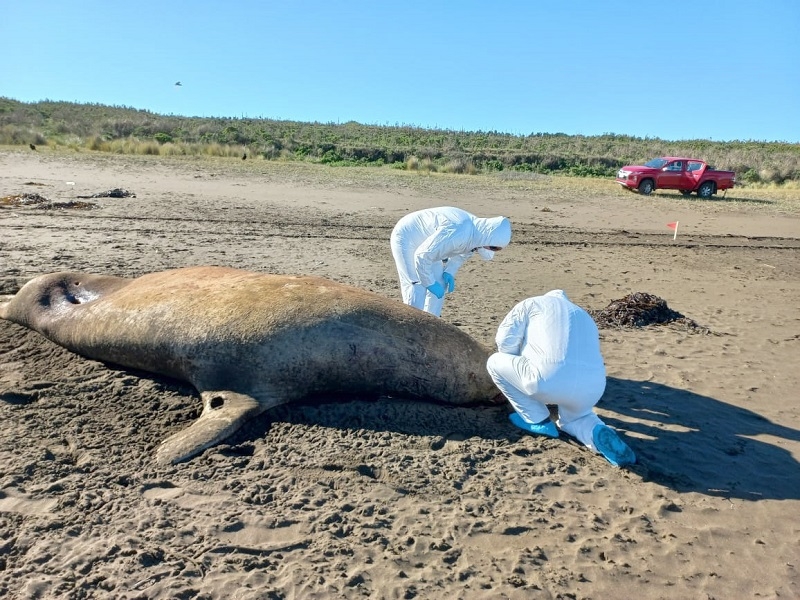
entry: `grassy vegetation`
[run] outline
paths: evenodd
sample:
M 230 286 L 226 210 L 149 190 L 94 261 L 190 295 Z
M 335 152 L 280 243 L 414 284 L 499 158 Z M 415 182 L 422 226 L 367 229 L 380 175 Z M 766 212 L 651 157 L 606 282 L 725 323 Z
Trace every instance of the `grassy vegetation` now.
M 47 101 L 27 103 L 0 97 L 0 144 L 48 145 L 124 154 L 163 155 L 196 155 L 262 158 L 268 160 L 293 160 L 335 165 L 390 166 L 408 170 L 470 174 L 506 171 L 612 178 L 620 166 L 642 162 L 655 156 L 682 155 L 703 159 L 720 169 L 735 170 L 740 183 L 755 186 L 800 182 L 800 144 L 757 141 L 716 142 L 708 140 L 669 141 L 612 134 L 597 136 L 570 136 L 558 133 L 535 133 L 530 135 L 426 129 L 409 126 L 382 126 L 354 123 L 309 123 L 263 119 L 208 118 L 162 115 L 126 107 Z

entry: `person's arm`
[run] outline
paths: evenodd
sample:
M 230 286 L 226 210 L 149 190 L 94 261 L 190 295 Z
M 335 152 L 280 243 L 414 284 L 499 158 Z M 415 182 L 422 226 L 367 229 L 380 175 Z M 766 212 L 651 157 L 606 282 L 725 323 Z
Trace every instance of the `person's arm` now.
M 495 339 L 499 352 L 515 355 L 521 355 L 523 347 L 527 325 L 527 315 L 521 302 L 517 305 L 508 313 L 499 326 Z
M 457 254 L 448 258 L 448 261 L 445 268 L 445 272 L 450 273 L 454 278 L 462 264 L 471 256 L 471 252 L 466 254 Z
M 420 284 L 427 287 L 436 282 L 432 275 L 432 266 L 434 262 L 441 261 L 447 258 L 449 265 L 450 259 L 454 257 L 457 251 L 457 228 L 449 226 L 439 228 L 418 247 L 414 256 L 414 264 Z

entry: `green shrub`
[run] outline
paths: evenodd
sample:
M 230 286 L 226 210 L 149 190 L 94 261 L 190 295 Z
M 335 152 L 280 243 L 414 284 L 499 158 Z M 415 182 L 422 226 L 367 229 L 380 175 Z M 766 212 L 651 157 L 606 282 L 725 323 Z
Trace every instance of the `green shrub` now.
M 484 162 L 482 166 L 483 170 L 491 172 L 496 171 L 504 171 L 504 165 L 502 161 L 498 159 L 491 159 Z
M 742 181 L 746 183 L 757 183 L 762 182 L 758 172 L 753 169 L 749 169 L 742 174 L 737 176 L 737 181 Z
M 337 151 L 333 150 L 329 150 L 324 153 L 319 162 L 325 164 L 338 163 L 342 161 L 342 157 Z
M 614 170 L 606 167 L 585 165 L 573 165 L 566 169 L 567 174 L 574 176 L 585 177 L 612 177 L 614 174 Z

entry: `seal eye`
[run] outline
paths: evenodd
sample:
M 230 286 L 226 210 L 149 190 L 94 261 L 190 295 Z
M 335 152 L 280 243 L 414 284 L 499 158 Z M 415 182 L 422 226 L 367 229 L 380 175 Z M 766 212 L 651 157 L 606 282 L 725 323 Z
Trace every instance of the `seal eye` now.
M 209 403 L 209 407 L 212 409 L 217 409 L 223 406 L 224 404 L 224 398 L 221 396 L 215 396 L 215 397 L 211 399 Z

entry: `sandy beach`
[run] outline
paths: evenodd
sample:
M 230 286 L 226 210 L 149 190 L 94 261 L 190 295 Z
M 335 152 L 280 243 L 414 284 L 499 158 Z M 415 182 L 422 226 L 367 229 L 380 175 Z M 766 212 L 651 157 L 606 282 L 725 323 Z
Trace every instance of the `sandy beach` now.
M 491 347 L 499 320 L 520 300 L 558 287 L 586 309 L 598 309 L 634 291 L 652 293 L 704 328 L 699 332 L 674 325 L 600 330 L 609 384 L 596 410 L 635 450 L 639 464 L 620 470 L 563 436 L 558 440 L 527 437 L 508 422 L 510 407 L 456 408 L 394 398 L 334 398 L 279 407 L 257 418 L 227 441 L 184 463 L 168 467 L 154 462 L 154 451 L 165 438 L 188 425 L 202 409 L 197 392 L 188 384 L 82 358 L 17 325 L 0 320 L 0 598 L 374 599 L 623 598 L 799 598 L 800 585 L 800 189 L 737 189 L 707 202 L 666 191 L 646 197 L 624 191 L 611 181 L 504 173 L 488 176 L 429 174 L 374 168 L 339 168 L 258 160 L 145 157 L 0 148 L 0 197 L 39 193 L 48 203 L 0 206 L 0 295 L 11 295 L 35 275 L 66 269 L 131 277 L 187 265 L 222 265 L 264 272 L 319 275 L 401 301 L 388 239 L 398 218 L 419 208 L 454 204 L 480 216 L 510 216 L 514 230 L 511 245 L 489 263 L 473 258 L 459 272 L 457 291 L 446 300 L 442 317 Z M 136 197 L 78 199 L 115 188 L 130 190 Z M 665 224 L 679 221 L 677 237 Z

